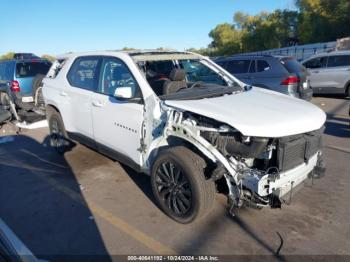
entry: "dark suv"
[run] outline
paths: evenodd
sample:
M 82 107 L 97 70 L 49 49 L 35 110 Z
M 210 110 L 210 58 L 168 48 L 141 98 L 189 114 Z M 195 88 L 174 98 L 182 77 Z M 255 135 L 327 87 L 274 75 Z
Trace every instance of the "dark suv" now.
M 21 54 L 15 59 L 0 61 L 0 104 L 3 105 L 7 103 L 7 96 L 11 96 L 11 97 L 19 108 L 27 109 L 37 102 L 38 96 L 38 92 L 37 92 L 42 80 L 47 73 L 51 66 L 51 62 L 37 57 L 31 56 L 28 59 L 28 54 Z
M 215 59 L 214 61 L 236 77 L 243 82 L 249 85 L 265 88 L 309 101 L 312 97 L 313 92 L 309 85 L 308 74 L 307 70 L 293 57 L 281 56 L 270 56 L 266 55 L 260 56 L 256 56 L 236 55 L 238 56 L 224 57 Z

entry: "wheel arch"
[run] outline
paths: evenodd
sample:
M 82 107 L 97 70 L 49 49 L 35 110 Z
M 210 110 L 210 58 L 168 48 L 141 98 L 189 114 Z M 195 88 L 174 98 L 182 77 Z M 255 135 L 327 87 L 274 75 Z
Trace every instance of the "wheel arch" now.
M 52 104 L 47 104 L 46 107 L 47 112 L 48 110 L 52 109 L 59 113 L 60 113 L 59 109 L 57 108 L 58 107 Z
M 205 169 L 211 169 L 211 167 L 216 166 L 217 162 L 212 154 L 208 150 L 203 147 L 200 147 L 199 145 L 181 137 L 175 136 L 176 135 L 171 135 L 164 139 L 164 140 L 161 146 L 154 148 L 150 153 L 148 159 L 148 167 L 150 171 L 154 162 L 161 153 L 166 149 L 177 146 L 183 146 L 187 148 L 196 154 L 203 159 L 206 164 L 207 168 Z M 210 176 L 209 172 L 206 172 L 206 177 Z
M 346 83 L 344 87 L 344 90 L 346 95 L 349 94 L 350 94 L 350 78 Z

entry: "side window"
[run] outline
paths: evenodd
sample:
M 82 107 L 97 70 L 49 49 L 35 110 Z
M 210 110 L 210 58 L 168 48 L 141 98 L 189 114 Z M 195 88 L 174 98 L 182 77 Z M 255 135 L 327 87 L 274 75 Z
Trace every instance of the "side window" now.
M 99 92 L 110 96 L 114 96 L 116 90 L 121 87 L 131 87 L 132 91 L 132 95 L 135 99 L 135 97 L 140 97 L 139 87 L 134 77 L 125 63 L 121 60 L 117 58 L 104 58 L 102 64 L 101 74 L 99 88 Z
M 248 73 L 249 68 L 251 61 L 252 60 L 232 60 L 227 62 L 226 66 L 227 71 L 228 71 L 233 74 Z
M 327 63 L 328 57 L 318 57 L 313 59 L 312 59 L 308 61 L 303 65 L 307 68 L 313 69 L 326 67 Z
M 225 68 L 226 62 L 215 62 L 214 60 L 215 63 L 224 68 Z
M 5 69 L 4 71 L 5 68 L 4 63 L 0 63 L 0 80 L 5 80 Z
M 328 67 L 337 67 L 346 66 L 350 66 L 350 56 L 346 55 L 341 55 L 343 56 L 330 56 L 328 62 Z
M 14 76 L 13 68 L 14 64 L 13 62 L 8 62 L 4 63 L 4 80 L 13 80 Z
M 256 60 L 252 60 L 252 61 L 249 68 L 249 73 L 256 73 L 257 72 L 256 69 Z
M 69 71 L 67 78 L 69 82 L 72 86 L 88 90 L 93 91 L 97 90 L 98 72 L 98 66 L 100 58 L 98 57 L 78 57 L 74 62 Z
M 262 72 L 270 70 L 270 65 L 264 60 L 257 60 L 257 72 Z

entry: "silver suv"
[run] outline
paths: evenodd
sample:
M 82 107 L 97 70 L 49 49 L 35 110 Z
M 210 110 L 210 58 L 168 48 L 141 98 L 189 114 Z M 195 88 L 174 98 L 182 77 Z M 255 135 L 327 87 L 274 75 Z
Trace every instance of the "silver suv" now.
M 237 55 L 233 56 L 215 59 L 215 62 L 220 65 L 236 77 L 246 84 L 271 90 L 285 94 L 294 97 L 309 101 L 312 97 L 312 90 L 309 86 L 308 75 L 307 71 L 295 58 L 287 56 L 255 55 Z
M 318 54 L 302 62 L 305 67 L 309 69 L 310 75 L 310 84 L 315 94 L 345 94 L 346 96 L 350 96 L 350 51 L 337 51 L 335 52 Z

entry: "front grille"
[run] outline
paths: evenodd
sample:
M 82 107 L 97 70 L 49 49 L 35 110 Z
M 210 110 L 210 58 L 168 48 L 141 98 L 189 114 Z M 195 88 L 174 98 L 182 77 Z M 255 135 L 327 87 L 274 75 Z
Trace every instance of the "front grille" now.
M 321 148 L 321 144 L 322 134 L 324 129 L 322 129 L 308 133 L 292 136 L 280 138 L 278 141 L 277 160 L 278 167 L 281 172 L 289 170 L 303 163 L 307 163 L 309 159 L 317 153 Z

